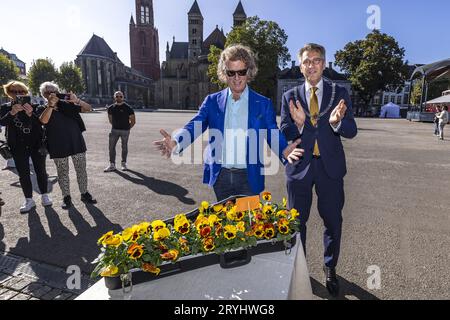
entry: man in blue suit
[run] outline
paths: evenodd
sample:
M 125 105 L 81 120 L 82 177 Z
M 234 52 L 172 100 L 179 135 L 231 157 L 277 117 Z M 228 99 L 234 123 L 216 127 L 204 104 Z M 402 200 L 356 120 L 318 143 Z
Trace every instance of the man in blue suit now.
M 336 85 L 322 77 L 326 62 L 325 47 L 315 44 L 307 44 L 299 52 L 300 67 L 305 79 L 305 83 L 285 93 L 282 100 L 281 121 L 281 130 L 285 135 L 288 141 L 293 141 L 301 137 L 300 147 L 305 151 L 300 160 L 286 166 L 287 185 L 289 201 L 289 206 L 298 210 L 300 214 L 300 230 L 303 246 L 306 255 L 306 224 L 308 220 L 312 203 L 312 189 L 314 185 L 318 199 L 318 211 L 324 222 L 325 230 L 323 238 L 324 248 L 324 270 L 326 277 L 326 286 L 331 296 L 337 296 L 339 292 L 339 285 L 335 269 L 339 258 L 342 226 L 342 210 L 344 206 L 344 186 L 343 179 L 346 173 L 346 162 L 341 137 L 350 139 L 356 136 L 357 128 L 353 115 L 350 98 L 345 88 Z
M 271 101 L 267 98 L 256 93 L 248 87 L 248 83 L 256 77 L 257 69 L 254 57 L 250 49 L 241 45 L 235 45 L 225 49 L 221 54 L 218 66 L 218 73 L 219 79 L 228 85 L 227 89 L 206 97 L 197 115 L 172 137 L 164 130 L 160 131 L 164 138 L 154 143 L 163 156 L 170 158 L 173 153 L 180 153 L 205 131 L 209 129 L 209 144 L 206 151 L 203 182 L 213 188 L 218 201 L 233 195 L 257 195 L 264 190 L 263 140 L 265 140 L 283 163 L 296 161 L 301 157 L 303 150 L 296 148 L 300 140 L 295 141 L 289 145 L 279 130 L 276 121 L 276 116 Z

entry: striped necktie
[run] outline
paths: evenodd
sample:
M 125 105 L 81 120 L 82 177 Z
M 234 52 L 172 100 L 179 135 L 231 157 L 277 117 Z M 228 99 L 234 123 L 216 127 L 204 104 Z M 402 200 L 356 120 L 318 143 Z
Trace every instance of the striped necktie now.
M 316 94 L 316 92 L 318 88 L 316 87 L 312 87 L 311 89 L 310 106 L 311 122 L 313 126 L 317 127 L 318 121 L 319 109 L 318 98 Z M 315 156 L 319 156 L 320 154 L 318 143 L 316 138 L 313 154 Z

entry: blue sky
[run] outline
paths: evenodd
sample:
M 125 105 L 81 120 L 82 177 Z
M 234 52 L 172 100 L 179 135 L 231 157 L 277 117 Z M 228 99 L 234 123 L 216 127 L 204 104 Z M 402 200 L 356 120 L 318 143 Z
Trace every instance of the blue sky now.
M 366 13 L 370 5 L 378 6 L 381 13 L 381 31 L 395 37 L 401 46 L 406 49 L 406 59 L 411 63 L 428 63 L 450 57 L 450 38 L 448 16 L 450 9 L 450 0 L 411 1 L 403 0 L 313 0 L 242 0 L 243 6 L 248 16 L 258 15 L 262 19 L 275 21 L 286 31 L 288 37 L 287 45 L 294 60 L 298 49 L 307 42 L 315 42 L 325 45 L 328 51 L 327 57 L 329 61 L 334 61 L 334 53 L 345 46 L 348 42 L 364 38 L 370 30 L 367 26 L 367 21 L 372 14 Z M 125 64 L 130 66 L 129 39 L 129 23 L 131 14 L 135 15 L 134 0 L 80 0 L 76 1 L 60 0 L 21 0 L 21 7 L 9 8 L 11 0 L 0 0 L 0 46 L 9 51 L 15 53 L 27 63 L 27 71 L 33 59 L 45 57 L 51 57 L 58 67 L 62 62 L 73 60 L 94 33 L 104 38 Z M 194 0 L 154 0 L 155 24 L 159 31 L 160 53 L 160 61 L 164 60 L 167 40 L 171 43 L 173 35 L 179 41 L 187 41 L 187 14 Z M 217 25 L 228 33 L 232 24 L 232 14 L 239 0 L 198 0 L 204 19 L 204 39 L 208 36 Z

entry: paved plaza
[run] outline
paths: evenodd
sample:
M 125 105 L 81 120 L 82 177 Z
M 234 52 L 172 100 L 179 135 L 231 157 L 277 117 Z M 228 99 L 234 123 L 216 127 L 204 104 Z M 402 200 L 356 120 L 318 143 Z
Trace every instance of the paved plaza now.
M 343 235 L 340 261 L 337 270 L 342 286 L 341 299 L 450 299 L 450 280 L 447 274 L 450 260 L 450 130 L 446 141 L 439 141 L 434 137 L 432 124 L 397 119 L 357 119 L 359 134 L 354 140 L 344 140 L 348 171 L 345 181 L 346 201 L 344 211 Z M 133 224 L 158 218 L 164 219 L 194 209 L 202 200 L 215 201 L 214 193 L 202 181 L 202 165 L 177 165 L 163 158 L 153 149 L 152 141 L 160 139 L 159 129 L 164 128 L 169 132 L 181 126 L 195 114 L 188 112 L 136 112 L 137 123 L 130 136 L 128 166 L 131 171 L 107 173 L 102 172 L 108 163 L 108 135 L 110 127 L 105 111 L 83 115 L 87 129 L 84 134 L 87 144 L 89 190 L 98 201 L 96 206 L 81 203 L 74 171 L 71 164 L 71 188 L 74 207 L 68 211 L 61 209 L 61 192 L 56 180 L 56 170 L 53 161 L 47 159 L 47 166 L 54 204 L 52 208 L 44 209 L 37 200 L 37 209 L 27 214 L 18 213 L 23 199 L 16 171 L 0 171 L 0 191 L 5 202 L 0 219 L 0 253 L 4 258 L 31 259 L 28 270 L 38 279 L 48 275 L 41 264 L 64 271 L 69 265 L 78 265 L 86 276 L 94 267 L 90 263 L 100 253 L 95 241 L 104 233 L 111 230 L 119 231 Z M 322 240 L 323 228 L 314 200 L 308 227 L 307 258 L 315 299 L 329 299 L 321 267 L 323 250 Z M 15 291 L 5 284 L 12 282 L 11 272 L 2 271 L 0 263 L 0 299 L 5 291 L 17 298 L 43 298 L 32 294 L 29 288 L 33 281 Z M 278 174 L 266 178 L 266 189 L 272 192 L 275 201 L 280 201 L 286 195 L 284 171 L 280 163 Z M 74 298 L 76 293 L 59 288 L 54 297 L 66 294 L 65 298 Z M 43 291 L 47 294 L 55 289 L 49 284 Z M 117 147 L 117 163 L 120 163 L 120 141 Z

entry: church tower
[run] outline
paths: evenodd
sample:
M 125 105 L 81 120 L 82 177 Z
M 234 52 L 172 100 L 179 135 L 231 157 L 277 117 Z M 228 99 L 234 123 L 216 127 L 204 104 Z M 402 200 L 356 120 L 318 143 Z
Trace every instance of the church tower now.
M 141 72 L 146 76 L 158 81 L 160 77 L 159 46 L 159 40 L 158 31 L 154 26 L 153 0 L 135 0 L 136 10 L 136 22 L 134 21 L 133 16 L 131 16 L 129 29 L 130 31 L 130 46 L 131 66 L 132 68 Z
M 237 6 L 233 15 L 233 26 L 236 27 L 241 25 L 246 22 L 247 17 L 242 4 L 240 0 Z
M 188 51 L 188 57 L 190 61 L 195 58 L 199 56 L 201 52 L 203 41 L 203 22 L 204 20 L 202 14 L 198 5 L 197 1 L 195 0 L 193 5 L 188 13 L 188 23 L 189 33 L 188 40 L 189 38 Z

